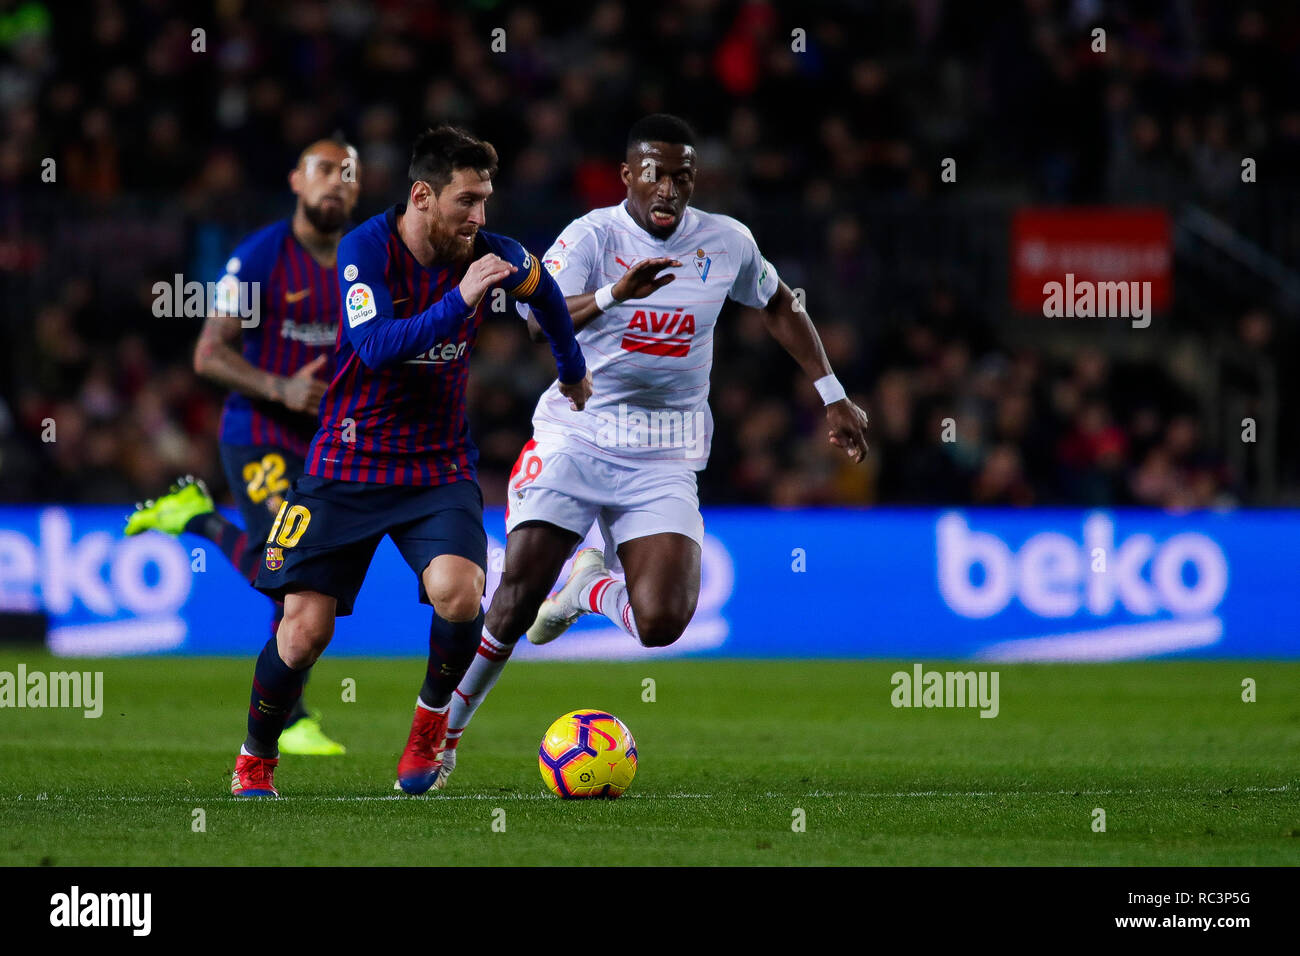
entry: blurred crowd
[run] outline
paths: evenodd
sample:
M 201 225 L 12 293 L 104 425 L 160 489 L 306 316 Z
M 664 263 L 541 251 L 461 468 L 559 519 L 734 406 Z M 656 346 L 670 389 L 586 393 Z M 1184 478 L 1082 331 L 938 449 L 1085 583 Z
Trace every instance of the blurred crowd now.
M 870 385 L 857 398 L 872 414 L 870 467 L 856 469 L 827 447 L 818 397 L 802 383 L 789 391 L 760 384 L 781 381 L 786 358 L 765 336 L 760 318 L 735 324 L 727 337 L 728 375 L 715 372 L 714 409 L 728 424 L 715 443 L 713 463 L 701 482 L 707 493 L 748 502 L 790 506 L 875 501 L 905 504 L 964 503 L 1013 506 L 1065 504 L 1153 506 L 1176 510 L 1228 506 L 1244 499 L 1242 484 L 1206 430 L 1199 412 L 1195 378 L 1207 371 L 1197 362 L 1174 362 L 1169 373 L 1158 363 L 1120 362 L 1091 345 L 1055 354 L 1038 347 L 1007 348 L 991 342 L 959 307 L 949 289 L 936 287 L 919 316 L 877 337 L 864 349 L 849 327 L 836 327 L 825 339 L 833 364 Z M 1234 369 L 1255 369 L 1274 345 L 1272 316 L 1256 309 L 1238 319 L 1232 347 L 1209 374 L 1230 377 Z M 1252 415 L 1260 415 L 1260 385 L 1245 375 L 1229 389 Z
M 1007 318 L 937 276 L 908 300 L 884 302 L 868 212 L 873 203 L 925 204 L 939 198 L 939 160 L 957 156 L 961 190 L 1021 202 L 1195 202 L 1231 213 L 1243 155 L 1255 156 L 1271 178 L 1300 182 L 1300 9 L 1182 0 L 967 3 L 950 0 L 786 4 L 682 0 L 642 6 L 608 2 L 459 4 L 408 0 L 212 0 L 91 0 L 87 4 L 0 0 L 0 290 L 7 300 L 0 388 L 0 500 L 125 501 L 154 494 L 182 471 L 221 481 L 215 443 L 221 395 L 194 377 L 187 358 L 198 325 L 154 320 L 143 289 L 180 271 L 208 279 L 241 233 L 290 211 L 285 178 L 303 144 L 339 130 L 360 148 L 363 218 L 404 195 L 409 142 L 431 120 L 460 121 L 497 145 L 502 161 L 493 223 L 541 252 L 568 218 L 623 198 L 615 170 L 627 125 L 647 111 L 683 113 L 701 133 L 697 204 L 746 220 L 783 277 L 808 288 L 808 305 L 840 378 L 873 418 L 869 466 L 853 469 L 827 444 L 817 395 L 748 309 L 728 308 L 719 326 L 712 401 L 717 423 L 713 462 L 700 481 L 704 501 L 787 505 L 886 502 L 1147 504 L 1180 509 L 1251 500 L 1254 475 L 1226 455 L 1223 434 L 1194 379 L 1165 355 L 1133 356 L 1097 345 L 1068 349 L 1007 334 Z M 504 317 L 485 326 L 472 369 L 472 407 L 486 497 L 500 503 L 505 475 L 528 433 L 532 403 L 548 381 L 549 356 Z M 1217 317 L 1223 329 L 1207 367 L 1259 404 L 1283 334 L 1273 315 L 1245 303 Z M 1106 29 L 1106 53 L 1093 51 L 1095 25 Z M 56 181 L 41 182 L 44 159 L 55 159 Z

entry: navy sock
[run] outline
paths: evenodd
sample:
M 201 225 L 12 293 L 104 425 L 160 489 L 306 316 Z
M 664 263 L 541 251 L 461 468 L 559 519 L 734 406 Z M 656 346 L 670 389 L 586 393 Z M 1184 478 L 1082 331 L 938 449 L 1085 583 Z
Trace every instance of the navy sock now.
M 273 636 L 263 648 L 255 667 L 247 726 L 248 734 L 244 746 L 249 753 L 269 759 L 278 755 L 278 740 L 295 703 L 299 700 L 310 668 L 295 671 L 283 661 L 278 653 L 276 640 Z
M 284 724 L 286 730 L 299 720 L 308 716 L 308 711 L 305 705 L 304 694 L 300 694 L 293 706 Z M 274 639 L 284 615 L 284 606 L 282 601 L 275 601 L 276 610 L 271 627 L 272 638 Z M 303 673 L 303 691 L 309 679 L 310 669 Z
M 185 526 L 185 531 L 205 538 L 214 542 L 242 576 L 251 582 L 256 578 L 259 564 L 259 551 L 249 551 L 246 532 L 218 513 L 214 511 L 195 516 Z
M 433 613 L 430 630 L 430 651 L 425 680 L 419 695 L 420 701 L 430 708 L 442 708 L 449 703 L 453 692 L 473 660 L 480 642 L 485 614 L 481 609 L 473 620 L 461 622 L 450 622 Z

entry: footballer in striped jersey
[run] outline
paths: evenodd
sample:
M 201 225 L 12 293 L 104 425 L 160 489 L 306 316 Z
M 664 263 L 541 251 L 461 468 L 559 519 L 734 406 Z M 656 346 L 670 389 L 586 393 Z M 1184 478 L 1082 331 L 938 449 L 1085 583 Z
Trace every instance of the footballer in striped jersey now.
M 412 794 L 431 787 L 441 762 L 450 697 L 479 645 L 486 574 L 486 537 L 476 473 L 477 451 L 468 429 L 465 404 L 468 370 L 486 296 L 494 286 L 530 306 L 556 357 L 560 393 L 580 409 L 591 394 L 590 380 L 562 293 L 540 263 L 513 240 L 482 229 L 498 160 L 492 146 L 455 127 L 444 126 L 421 133 L 413 147 L 407 200 L 366 221 L 341 239 L 338 257 L 341 327 L 333 373 L 321 404 L 321 423 L 307 451 L 305 473 L 294 482 L 271 528 L 256 587 L 285 602 L 285 619 L 256 662 L 248 716 L 248 733 L 237 762 L 231 792 L 243 797 L 276 795 L 273 779 L 280 729 L 299 694 L 307 671 L 331 641 L 335 617 L 349 614 L 379 540 L 389 535 L 413 572 L 419 601 L 432 605 L 428 664 L 394 786 Z
M 217 512 L 203 482 L 186 476 L 161 498 L 141 504 L 128 519 L 127 535 L 151 529 L 173 533 L 188 532 L 212 540 L 251 584 L 262 561 L 265 538 L 291 484 L 302 473 L 305 453 L 318 425 L 318 409 L 333 367 L 340 303 L 336 266 L 337 247 L 359 196 L 357 153 L 347 142 L 321 139 L 304 149 L 288 181 L 298 200 L 292 216 L 257 230 L 238 244 L 229 258 L 195 350 L 194 366 L 197 373 L 229 390 L 222 412 L 220 450 L 224 471 L 245 523 L 242 529 Z M 289 714 L 280 747 L 289 754 L 342 755 L 344 747 L 327 736 L 299 698 Z M 276 601 L 271 633 L 275 633 L 283 613 L 283 603 Z

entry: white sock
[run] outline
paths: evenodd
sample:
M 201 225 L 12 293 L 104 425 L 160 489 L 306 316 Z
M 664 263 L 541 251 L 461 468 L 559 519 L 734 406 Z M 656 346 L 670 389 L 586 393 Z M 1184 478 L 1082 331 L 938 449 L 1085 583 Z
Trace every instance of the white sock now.
M 500 642 L 484 627 L 478 650 L 468 669 L 460 681 L 452 696 L 446 743 L 446 748 L 455 749 L 462 734 L 478 708 L 497 681 L 512 653 L 515 645 Z
M 583 588 L 578 601 L 579 605 L 585 609 L 602 614 L 619 626 L 640 642 L 640 637 L 636 627 L 626 584 L 618 579 L 606 576 L 598 578 Z
M 445 705 L 436 708 L 431 706 L 426 703 L 418 696 L 416 702 L 418 707 L 439 714 L 447 712 L 448 708 L 450 704 Z

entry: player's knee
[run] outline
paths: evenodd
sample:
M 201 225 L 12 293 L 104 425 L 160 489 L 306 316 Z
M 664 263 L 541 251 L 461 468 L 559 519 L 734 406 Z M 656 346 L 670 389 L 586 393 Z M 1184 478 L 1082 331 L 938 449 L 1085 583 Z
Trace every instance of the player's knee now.
M 481 609 L 481 599 L 483 591 L 483 580 L 481 575 L 475 580 L 457 580 L 453 578 L 435 576 L 426 590 L 437 614 L 445 620 L 452 622 L 462 622 L 474 619 Z
M 680 638 L 690 620 L 690 615 L 675 612 L 671 609 L 656 609 L 641 613 L 637 613 L 634 608 L 635 621 L 640 642 L 647 647 L 662 647 L 671 645 Z
M 462 622 L 474 619 L 480 613 L 484 582 L 481 573 L 476 579 L 467 581 L 443 580 L 434 580 L 432 588 L 428 589 L 429 597 L 437 614 L 445 620 L 452 622 Z
M 455 623 L 473 620 L 478 614 L 481 609 L 481 590 L 473 592 L 462 591 L 431 596 L 435 610 L 443 619 Z
M 471 620 L 479 613 L 486 580 L 483 569 L 467 561 L 460 561 L 453 563 L 434 561 L 426 571 L 424 576 L 425 590 L 438 615 L 447 621 L 460 622 Z
M 278 652 L 286 665 L 297 670 L 314 664 L 328 645 L 332 637 L 332 620 L 326 621 L 309 614 L 287 614 L 280 622 L 276 635 Z
M 678 593 L 677 589 L 645 589 L 632 593 L 631 602 L 638 638 L 643 645 L 653 647 L 669 646 L 679 639 L 689 623 L 695 611 L 696 597 L 688 593 Z

